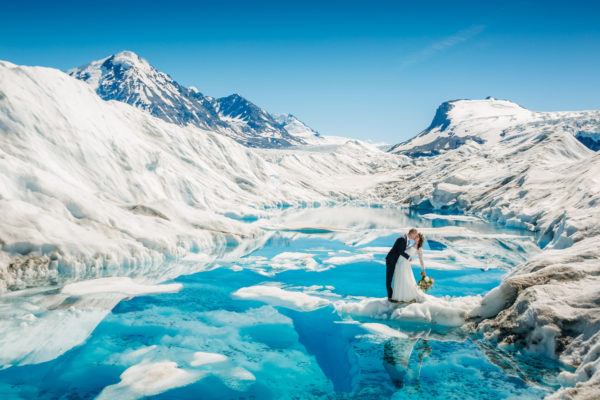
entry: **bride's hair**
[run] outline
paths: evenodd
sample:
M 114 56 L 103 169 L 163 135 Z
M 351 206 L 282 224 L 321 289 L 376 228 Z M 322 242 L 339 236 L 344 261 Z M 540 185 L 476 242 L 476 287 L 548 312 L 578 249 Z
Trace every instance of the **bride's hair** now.
M 418 234 L 419 240 L 417 245 L 417 249 L 421 249 L 423 246 L 425 241 L 425 237 L 424 234 L 419 232 Z

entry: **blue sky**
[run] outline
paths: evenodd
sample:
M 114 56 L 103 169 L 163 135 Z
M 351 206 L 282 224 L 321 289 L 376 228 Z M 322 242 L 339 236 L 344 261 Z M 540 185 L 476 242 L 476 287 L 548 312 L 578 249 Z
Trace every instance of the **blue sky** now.
M 412 137 L 428 125 L 438 104 L 449 99 L 494 97 L 508 99 L 536 111 L 600 109 L 600 1 L 480 1 L 406 2 L 354 1 L 203 2 L 179 1 L 10 1 L 1 0 L 0 25 L 0 59 L 20 64 L 49 66 L 65 70 L 125 49 L 134 51 L 184 85 L 194 85 L 206 95 L 217 96 L 239 93 L 271 112 L 290 112 L 322 133 L 395 143 Z

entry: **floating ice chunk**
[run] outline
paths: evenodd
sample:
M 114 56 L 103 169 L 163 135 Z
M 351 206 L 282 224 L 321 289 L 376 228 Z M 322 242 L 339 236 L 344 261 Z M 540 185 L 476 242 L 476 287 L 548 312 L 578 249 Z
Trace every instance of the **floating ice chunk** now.
M 119 383 L 105 387 L 96 400 L 110 400 L 114 399 L 129 400 L 139 399 L 143 397 L 155 395 L 177 387 L 185 386 L 194 382 L 201 378 L 203 374 L 199 372 L 186 370 L 179 368 L 175 362 L 169 361 L 163 361 L 151 363 L 141 363 L 130 367 L 121 374 L 121 380 Z
M 177 283 L 158 285 L 153 285 L 137 283 L 128 277 L 108 277 L 79 282 L 66 285 L 62 290 L 63 294 L 74 296 L 80 296 L 101 293 L 116 293 L 123 294 L 128 296 L 155 293 L 167 293 L 176 292 L 182 289 L 182 285 Z
M 223 362 L 228 360 L 228 357 L 222 354 L 215 353 L 201 352 L 194 353 L 194 358 L 190 365 L 195 366 L 199 366 L 209 364 L 213 364 Z
M 399 330 L 395 329 L 383 324 L 377 323 L 364 323 L 359 326 L 374 334 L 387 337 L 408 338 L 408 336 L 404 333 Z
M 392 303 L 384 298 L 369 298 L 356 302 L 351 302 L 339 301 L 334 304 L 335 309 L 342 314 L 347 314 L 385 320 L 399 320 L 421 322 L 436 324 L 446 326 L 460 326 L 464 324 L 467 313 L 481 303 L 481 296 L 450 297 L 440 298 L 424 294 L 425 298 L 423 302 L 407 304 L 399 303 Z
M 272 305 L 284 307 L 301 311 L 312 311 L 330 304 L 330 301 L 319 297 L 309 295 L 305 293 L 289 291 L 276 286 L 260 285 L 242 288 L 233 293 L 233 296 L 245 299 L 259 300 Z
M 338 265 L 353 263 L 361 261 L 368 261 L 373 259 L 373 253 L 368 253 L 364 254 L 358 254 L 350 256 L 337 256 L 331 257 L 323 261 L 325 264 L 329 264 Z

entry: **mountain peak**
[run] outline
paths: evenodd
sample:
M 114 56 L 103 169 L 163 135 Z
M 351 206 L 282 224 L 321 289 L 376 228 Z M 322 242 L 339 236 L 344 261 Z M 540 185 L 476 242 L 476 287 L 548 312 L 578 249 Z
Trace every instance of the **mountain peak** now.
M 233 93 L 233 94 L 219 98 L 219 100 L 223 101 L 227 101 L 231 103 L 240 102 L 245 102 L 249 101 L 242 96 L 237 93 Z
M 111 56 L 117 59 L 119 59 L 125 61 L 134 61 L 142 60 L 142 58 L 135 53 L 131 51 L 127 50 L 123 50 Z
M 442 103 L 437 109 L 433 119 L 430 125 L 424 132 L 439 128 L 440 131 L 444 131 L 451 125 L 453 121 L 462 121 L 475 118 L 483 118 L 521 114 L 525 113 L 530 114 L 531 112 L 515 103 L 508 100 L 500 100 L 489 96 L 482 100 L 460 99 L 447 101 Z
M 99 96 L 106 100 L 116 100 L 132 105 L 168 122 L 180 125 L 193 125 L 207 129 L 216 130 L 247 146 L 258 147 L 282 147 L 305 143 L 302 139 L 293 136 L 267 112 L 237 93 L 218 99 L 205 96 L 195 87 L 186 88 L 164 73 L 157 70 L 144 59 L 132 51 L 124 50 L 110 56 L 68 71 L 68 74 L 89 84 Z
M 108 62 L 114 65 L 118 65 L 128 69 L 133 67 L 138 68 L 156 70 L 150 64 L 147 60 L 139 56 L 135 52 L 124 50 L 106 58 L 104 63 Z
M 496 142 L 501 140 L 503 131 L 508 127 L 531 119 L 536 113 L 526 109 L 511 101 L 497 99 L 490 96 L 485 99 L 472 100 L 468 99 L 462 99 L 447 101 L 439 106 L 429 127 L 410 140 L 393 146 L 390 151 L 399 153 L 417 155 L 435 155 L 441 152 L 456 148 L 468 142 L 473 142 L 481 144 L 488 142 Z

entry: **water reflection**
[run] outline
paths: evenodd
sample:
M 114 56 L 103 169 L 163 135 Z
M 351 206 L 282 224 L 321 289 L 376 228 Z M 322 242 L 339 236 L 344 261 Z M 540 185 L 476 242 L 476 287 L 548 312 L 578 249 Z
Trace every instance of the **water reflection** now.
M 432 349 L 427 338 L 430 332 L 427 332 L 404 337 L 393 337 L 383 342 L 383 366 L 395 388 L 400 389 L 407 385 L 419 386 L 422 365 L 424 359 L 432 353 Z M 412 354 L 416 353 L 417 364 L 411 366 L 410 362 Z

